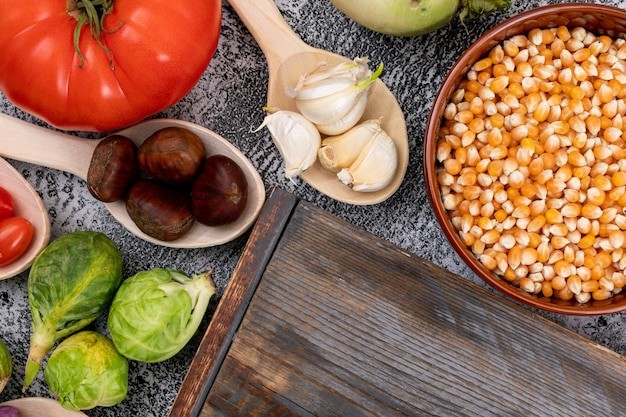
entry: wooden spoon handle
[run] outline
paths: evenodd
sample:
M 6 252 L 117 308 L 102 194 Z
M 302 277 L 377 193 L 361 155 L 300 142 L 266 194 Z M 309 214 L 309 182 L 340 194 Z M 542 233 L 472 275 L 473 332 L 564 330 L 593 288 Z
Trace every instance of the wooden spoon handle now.
M 270 73 L 275 73 L 282 62 L 289 56 L 305 51 L 314 50 L 313 48 L 302 41 L 299 37 L 286 22 L 273 0 L 227 0 L 238 15 L 250 32 L 262 50 L 267 60 Z
M 75 137 L 29 123 L 0 113 L 0 156 L 64 171 L 74 174 L 86 180 L 86 178 L 92 155 L 99 140 L 92 140 Z

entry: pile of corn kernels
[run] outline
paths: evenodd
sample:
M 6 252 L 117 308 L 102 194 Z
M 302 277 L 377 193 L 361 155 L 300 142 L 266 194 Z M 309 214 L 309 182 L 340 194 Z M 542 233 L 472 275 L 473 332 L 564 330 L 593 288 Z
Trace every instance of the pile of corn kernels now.
M 592 300 L 606 300 L 620 292 L 626 284 L 626 51 L 626 40 L 594 35 L 583 28 L 558 27 L 551 29 L 533 29 L 526 35 L 514 36 L 492 49 L 488 56 L 476 62 L 453 94 L 445 110 L 435 155 L 440 165 L 438 177 L 443 203 L 461 239 L 485 267 L 529 293 L 586 303 Z

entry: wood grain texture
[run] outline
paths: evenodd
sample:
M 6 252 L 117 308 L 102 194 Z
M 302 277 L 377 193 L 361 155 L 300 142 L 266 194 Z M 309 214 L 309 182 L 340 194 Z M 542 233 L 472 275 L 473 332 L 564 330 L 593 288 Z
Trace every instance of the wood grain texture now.
M 220 301 L 180 388 L 168 416 L 173 417 L 188 417 L 197 415 L 202 405 L 202 399 L 206 397 L 211 382 L 214 378 L 227 352 L 233 337 L 259 281 L 263 271 L 295 204 L 296 200 L 294 196 L 282 191 L 273 191 L 267 201 L 252 232 L 245 251 L 236 266 L 231 279 Z
M 626 402 L 626 358 L 605 349 L 493 293 L 483 289 L 305 203 L 298 204 L 263 275 L 241 325 L 202 408 L 200 416 L 351 416 L 430 415 L 481 416 L 620 415 Z

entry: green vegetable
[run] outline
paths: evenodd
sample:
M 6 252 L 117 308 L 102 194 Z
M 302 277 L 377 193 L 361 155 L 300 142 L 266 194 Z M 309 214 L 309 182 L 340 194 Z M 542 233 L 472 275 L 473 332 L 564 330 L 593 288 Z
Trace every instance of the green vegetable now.
M 51 392 L 56 396 L 63 407 L 72 410 L 84 410 L 93 408 L 97 406 L 112 406 L 124 400 L 127 396 L 129 363 L 127 359 L 118 353 L 110 339 L 99 333 L 92 331 L 81 331 L 70 336 L 61 342 L 49 357 L 47 365 L 44 370 L 44 378 Z
M 0 393 L 2 392 L 9 380 L 11 376 L 13 368 L 11 355 L 4 342 L 0 338 Z
M 496 10 L 506 8 L 511 5 L 511 0 L 366 0 L 362 1 L 352 0 L 330 0 L 334 5 L 346 15 L 360 24 L 370 29 L 384 34 L 396 36 L 416 36 L 434 31 L 448 24 L 456 14 L 458 9 L 461 8 L 459 16 L 462 23 L 467 17 L 476 18 L 483 14 Z
M 176 354 L 186 345 L 198 328 L 210 301 L 215 293 L 215 287 L 209 271 L 191 278 L 183 272 L 169 269 L 156 268 L 149 271 L 140 272 L 124 281 L 116 294 L 111 306 L 108 318 L 108 325 L 114 345 L 121 354 L 130 359 L 145 362 L 158 362 L 168 359 Z
M 99 232 L 80 231 L 67 234 L 54 241 L 40 253 L 31 267 L 28 283 L 28 297 L 33 318 L 29 357 L 26 364 L 24 392 L 38 374 L 42 359 L 46 356 L 56 341 L 75 333 L 93 321 L 107 308 L 122 280 L 122 256 L 119 250 L 107 236 Z

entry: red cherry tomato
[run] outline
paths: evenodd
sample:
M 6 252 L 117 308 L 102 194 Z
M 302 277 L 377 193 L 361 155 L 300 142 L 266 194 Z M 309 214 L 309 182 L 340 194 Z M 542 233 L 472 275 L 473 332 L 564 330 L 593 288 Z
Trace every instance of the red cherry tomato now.
M 0 220 L 14 215 L 14 201 L 11 194 L 4 188 L 0 187 Z
M 0 266 L 7 265 L 20 257 L 28 248 L 33 236 L 33 226 L 27 219 L 18 216 L 14 216 L 0 220 Z

